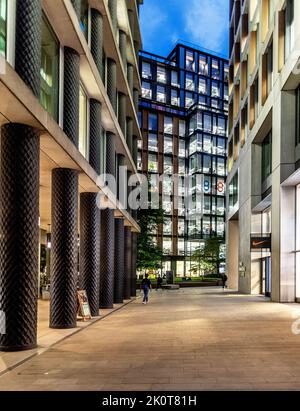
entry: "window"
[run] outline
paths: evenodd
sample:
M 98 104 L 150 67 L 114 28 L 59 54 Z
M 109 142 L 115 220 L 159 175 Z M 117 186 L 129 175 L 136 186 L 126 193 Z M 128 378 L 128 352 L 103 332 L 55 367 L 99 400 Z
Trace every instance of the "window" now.
M 207 94 L 207 80 L 203 78 L 200 77 L 199 80 L 199 93 L 203 94 Z
M 87 96 L 82 86 L 80 88 L 80 99 L 79 120 L 79 150 L 82 155 L 86 158 L 87 156 L 87 109 L 88 101 Z
M 220 87 L 218 82 L 214 81 L 212 81 L 211 94 L 212 97 L 218 97 L 219 99 L 220 95 Z
M 142 97 L 148 99 L 152 99 L 152 95 L 151 84 L 147 82 L 143 81 L 142 84 Z
M 194 75 L 190 73 L 186 73 L 186 89 L 190 91 L 195 91 Z
M 157 152 L 158 150 L 158 139 L 156 134 L 150 133 L 149 132 L 148 143 L 148 147 L 149 151 L 153 151 Z
M 165 116 L 164 119 L 164 133 L 167 134 L 172 134 L 173 132 L 173 121 L 172 117 L 169 117 Z
M 211 174 L 212 170 L 212 160 L 210 156 L 208 155 L 203 155 L 203 173 L 210 174 Z
M 213 59 L 212 62 L 212 78 L 216 79 L 220 79 L 220 68 L 219 66 L 220 64 L 218 60 Z
M 211 155 L 212 150 L 212 146 L 211 137 L 208 135 L 204 134 L 203 139 L 203 152 L 208 153 L 210 153 Z
M 171 89 L 171 105 L 179 106 L 179 99 L 178 90 L 176 89 Z
M 157 155 L 155 154 L 149 154 L 148 157 L 148 170 L 151 172 L 158 172 L 158 166 Z
M 172 157 L 164 157 L 164 173 L 167 174 L 171 174 L 169 175 L 173 174 L 173 161 Z M 172 193 L 173 192 L 169 193 L 172 194 Z
M 208 74 L 208 58 L 206 56 L 202 55 L 200 55 L 199 62 L 199 74 L 201 74 L 207 76 Z
M 183 219 L 179 219 L 178 222 L 178 235 L 180 236 L 184 236 L 185 232 L 185 221 Z
M 195 71 L 195 64 L 194 53 L 192 51 L 188 51 L 187 49 L 186 54 L 186 69 L 191 71 Z
M 163 241 L 163 248 L 164 254 L 171 254 L 172 252 L 172 240 L 168 238 L 164 238 Z
M 166 101 L 166 91 L 165 86 L 159 86 L 158 84 L 157 89 L 157 101 L 163 103 L 167 102 Z
M 233 178 L 229 186 L 229 205 L 232 209 L 235 206 L 238 201 L 238 173 L 236 173 Z
M 227 63 L 224 65 L 224 81 L 227 82 L 229 81 L 229 67 Z
M 179 123 L 179 136 L 181 137 L 185 137 L 186 131 L 186 124 L 184 120 L 180 120 Z
M 151 67 L 150 63 L 146 62 L 142 62 L 142 78 L 147 79 L 152 79 Z
M 142 169 L 142 163 L 141 152 L 138 152 L 137 163 L 137 168 L 140 172 Z
M 0 0 L 0 55 L 6 56 L 6 47 L 7 27 L 7 0 Z
M 149 126 L 148 124 L 149 131 L 157 131 L 158 129 L 158 122 L 157 115 L 155 114 L 150 113 L 149 116 Z
M 166 218 L 164 222 L 163 231 L 164 235 L 172 235 L 172 219 L 170 218 Z
M 149 178 L 150 186 L 150 192 L 153 193 L 158 193 L 159 191 L 159 179 L 158 174 L 150 174 Z
M 300 88 L 299 86 L 297 90 L 296 111 L 296 144 L 299 144 L 300 142 Z
M 173 208 L 173 204 L 170 200 L 170 197 L 169 196 L 165 196 L 163 199 L 163 209 L 165 210 L 166 214 L 171 215 L 172 213 Z
M 176 71 L 172 71 L 171 74 L 171 85 L 174 87 L 179 87 L 178 74 L 178 72 Z
M 193 93 L 189 92 L 186 92 L 186 100 L 185 104 L 186 108 L 189 108 L 194 105 L 194 98 Z
M 89 7 L 88 0 L 81 0 L 81 4 L 80 21 L 80 25 L 81 29 L 84 34 L 85 38 L 88 39 L 88 28 L 89 16 Z
M 164 85 L 167 81 L 166 74 L 166 70 L 165 68 L 161 66 L 157 66 L 157 82 L 164 83 Z
M 185 255 L 185 243 L 184 239 L 178 239 L 177 244 L 178 251 L 178 255 Z M 184 276 L 185 273 L 184 268 L 184 261 L 177 261 L 177 277 L 180 276 Z M 181 265 L 181 269 L 180 271 L 180 267 Z
M 41 57 L 41 61 L 40 78 L 41 76 L 40 100 L 41 104 L 56 121 L 58 120 L 59 75 L 59 43 L 45 16 L 43 16 L 42 23 L 42 36 Z
M 272 173 L 272 133 L 269 133 L 262 143 L 262 182 L 264 182 Z
M 185 173 L 185 160 L 183 159 L 179 159 L 178 162 L 178 174 L 184 175 Z
M 221 176 L 225 176 L 226 169 L 225 166 L 225 159 L 223 158 L 218 158 L 217 161 L 217 174 Z
M 203 128 L 205 132 L 207 132 L 211 133 L 212 129 L 211 119 L 211 115 L 209 114 L 204 114 L 204 124 Z
M 165 135 L 164 140 L 164 153 L 167 154 L 173 154 L 173 138 L 171 137 L 166 137 Z
M 179 151 L 178 153 L 179 157 L 185 157 L 186 153 L 185 152 L 185 140 L 180 139 L 179 142 Z
M 294 0 L 286 0 L 285 21 L 285 61 L 288 58 L 292 48 L 293 42 L 293 33 L 294 13 Z

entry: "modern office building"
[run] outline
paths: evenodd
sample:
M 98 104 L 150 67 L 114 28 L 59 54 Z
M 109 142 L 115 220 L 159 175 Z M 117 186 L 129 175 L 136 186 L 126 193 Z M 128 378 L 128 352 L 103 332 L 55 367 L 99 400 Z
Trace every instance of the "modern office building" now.
M 86 289 L 92 316 L 99 316 L 99 308 L 108 308 L 135 295 L 136 235 L 140 230 L 131 211 L 124 209 L 112 191 L 105 188 L 105 196 L 96 196 L 104 190 L 99 175 L 107 173 L 117 175 L 116 166 L 122 164 L 128 166 L 128 176 L 136 172 L 137 141 L 140 137 L 137 112 L 140 89 L 140 79 L 137 61 L 141 42 L 139 23 L 139 7 L 143 0 L 0 0 L 0 119 L 1 123 L 0 178 L 0 301 L 1 321 L 6 321 L 6 333 L 0 336 L 0 350 L 13 351 L 34 348 L 37 343 L 37 299 L 50 288 L 50 328 L 76 328 L 77 306 L 77 288 Z M 103 206 L 101 211 L 96 200 Z
M 300 2 L 296 0 L 230 0 L 229 136 L 229 151 L 228 155 L 229 171 L 227 190 L 228 199 L 227 222 L 227 269 L 231 287 L 238 288 L 241 292 L 257 294 L 261 293 L 270 296 L 273 301 L 282 302 L 292 302 L 299 301 L 300 295 L 300 185 L 300 140 L 299 136 L 300 112 L 300 73 L 299 69 L 300 45 Z
M 216 235 L 224 239 L 225 231 L 225 189 L 227 146 L 228 76 L 228 62 L 220 56 L 182 42 L 176 45 L 168 57 L 160 57 L 144 51 L 140 53 L 140 72 L 142 80 L 142 96 L 139 109 L 139 120 L 143 138 L 139 146 L 138 169 L 149 177 L 151 194 L 166 212 L 166 221 L 153 236 L 155 241 L 163 248 L 166 258 L 163 264 L 163 272 L 171 270 L 179 277 L 196 273 L 191 272 L 191 255 L 206 239 Z M 224 270 L 224 251 L 222 246 L 222 254 L 220 258 L 220 271 Z M 174 175 L 179 177 L 174 181 Z

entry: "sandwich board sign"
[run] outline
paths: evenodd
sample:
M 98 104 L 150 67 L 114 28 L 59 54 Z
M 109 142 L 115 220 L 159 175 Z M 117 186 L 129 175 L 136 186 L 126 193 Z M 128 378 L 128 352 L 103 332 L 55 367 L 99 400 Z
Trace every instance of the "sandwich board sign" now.
M 78 298 L 79 307 L 78 310 L 78 315 L 82 317 L 84 321 L 88 319 L 92 319 L 89 303 L 86 291 L 84 290 L 80 290 L 77 292 Z

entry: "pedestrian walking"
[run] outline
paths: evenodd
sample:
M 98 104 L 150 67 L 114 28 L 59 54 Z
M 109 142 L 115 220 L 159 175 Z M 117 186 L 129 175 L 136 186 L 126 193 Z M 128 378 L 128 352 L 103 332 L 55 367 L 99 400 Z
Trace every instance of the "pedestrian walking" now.
M 143 289 L 144 296 L 143 300 L 143 304 L 147 304 L 149 301 L 149 293 L 152 287 L 151 281 L 148 277 L 148 274 L 146 274 L 144 279 L 142 280 L 141 287 L 142 291 Z
M 157 281 L 156 291 L 158 291 L 158 289 L 161 289 L 162 291 L 162 287 L 163 281 L 162 277 L 158 276 Z
M 224 291 L 227 287 L 227 284 L 228 278 L 226 274 L 223 274 L 222 279 L 222 284 Z

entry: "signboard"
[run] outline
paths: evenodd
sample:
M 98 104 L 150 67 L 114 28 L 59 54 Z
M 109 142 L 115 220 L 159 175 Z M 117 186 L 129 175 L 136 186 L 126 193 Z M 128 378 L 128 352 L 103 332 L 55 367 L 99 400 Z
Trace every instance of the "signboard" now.
M 79 290 L 77 293 L 79 305 L 78 311 L 78 315 L 82 317 L 84 321 L 87 319 L 92 319 L 90 308 L 86 291 L 84 290 Z
M 263 237 L 255 236 L 251 236 L 250 245 L 251 250 L 253 251 L 267 249 L 267 250 L 271 250 L 271 236 L 261 236 Z

